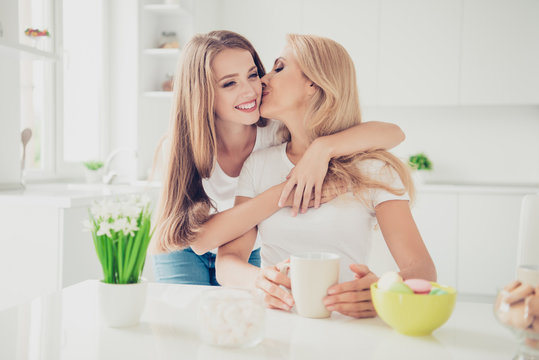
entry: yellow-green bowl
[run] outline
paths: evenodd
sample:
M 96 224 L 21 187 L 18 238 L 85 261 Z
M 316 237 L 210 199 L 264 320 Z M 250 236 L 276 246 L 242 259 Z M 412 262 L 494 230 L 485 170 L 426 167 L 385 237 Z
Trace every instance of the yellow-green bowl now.
M 379 290 L 377 282 L 371 285 L 371 294 L 374 307 L 379 317 L 391 327 L 402 334 L 414 336 L 419 336 L 428 335 L 445 323 L 449 318 L 454 308 L 456 300 L 456 290 L 452 287 L 440 285 L 431 281 L 432 285 L 447 291 L 447 294 L 437 295 L 408 294 Z

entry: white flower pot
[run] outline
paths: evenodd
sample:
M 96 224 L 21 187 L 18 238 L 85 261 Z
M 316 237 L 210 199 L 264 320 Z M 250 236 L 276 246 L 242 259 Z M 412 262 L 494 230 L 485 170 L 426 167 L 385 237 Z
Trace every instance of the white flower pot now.
M 431 175 L 431 171 L 427 170 L 415 170 L 412 172 L 412 176 L 415 186 L 421 185 L 425 185 L 424 184 L 429 182 L 430 180 Z
M 144 308 L 146 300 L 147 281 L 143 280 L 141 282 L 133 284 L 109 284 L 99 281 L 98 298 L 99 309 L 103 323 L 110 327 L 123 327 L 132 326 L 138 324 Z
M 102 182 L 103 172 L 103 168 L 97 169 L 99 170 L 90 170 L 85 168 L 85 178 L 87 183 L 100 183 Z

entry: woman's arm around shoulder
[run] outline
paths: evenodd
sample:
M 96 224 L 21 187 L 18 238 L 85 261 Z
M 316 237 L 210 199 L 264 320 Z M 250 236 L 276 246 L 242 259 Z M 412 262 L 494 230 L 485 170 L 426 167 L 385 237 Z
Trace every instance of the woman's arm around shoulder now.
M 288 197 L 293 188 L 296 187 L 292 212 L 292 217 L 298 213 L 300 205 L 302 214 L 307 211 L 307 202 L 302 202 L 302 199 L 310 199 L 314 189 L 315 207 L 319 207 L 322 194 L 322 185 L 328 169 L 329 162 L 332 158 L 379 149 L 390 149 L 400 144 L 406 138 L 399 126 L 389 123 L 372 121 L 365 122 L 334 134 L 317 138 L 311 144 L 301 159 L 296 165 L 289 175 L 287 183 L 281 194 L 279 204 L 283 203 Z

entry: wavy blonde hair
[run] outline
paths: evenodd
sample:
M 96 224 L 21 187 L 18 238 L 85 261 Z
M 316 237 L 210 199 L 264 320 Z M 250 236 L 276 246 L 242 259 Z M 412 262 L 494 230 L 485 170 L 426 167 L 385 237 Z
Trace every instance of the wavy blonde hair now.
M 305 76 L 316 85 L 317 90 L 311 99 L 304 118 L 306 128 L 311 141 L 319 137 L 333 134 L 361 123 L 361 117 L 355 69 L 352 59 L 342 45 L 330 39 L 311 35 L 288 34 L 287 42 L 295 53 L 299 66 Z M 409 167 L 392 154 L 384 150 L 374 150 L 335 158 L 330 161 L 324 185 L 328 189 L 339 187 L 345 187 L 352 190 L 363 201 L 368 204 L 365 190 L 372 188 L 380 188 L 397 195 L 402 195 L 407 191 L 412 201 L 415 193 Z M 390 187 L 387 183 L 373 179 L 363 173 L 357 166 L 359 162 L 367 159 L 380 160 L 386 164 L 382 169 L 388 170 L 389 166 L 396 171 L 403 183 L 404 188 L 398 189 Z M 290 141 L 290 133 L 285 129 L 281 129 L 284 139 Z
M 249 51 L 261 77 L 265 75 L 265 70 L 257 53 L 249 41 L 239 34 L 228 31 L 213 31 L 209 33 L 196 35 L 185 46 L 178 64 L 173 86 L 174 98 L 169 134 L 170 144 L 168 165 L 157 215 L 155 238 L 161 250 L 171 251 L 187 247 L 194 239 L 202 224 L 208 220 L 211 209 L 215 207 L 203 188 L 202 179 L 210 177 L 216 160 L 217 135 L 215 130 L 214 97 L 214 88 L 216 81 L 212 69 L 212 62 L 219 53 L 226 49 L 241 49 Z M 260 118 L 256 126 L 266 126 L 266 119 Z

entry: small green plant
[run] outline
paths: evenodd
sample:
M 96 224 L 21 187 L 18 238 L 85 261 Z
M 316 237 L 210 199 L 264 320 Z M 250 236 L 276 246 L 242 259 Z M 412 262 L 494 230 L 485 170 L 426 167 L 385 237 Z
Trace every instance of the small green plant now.
M 88 161 L 83 163 L 83 165 L 89 170 L 95 171 L 98 170 L 104 166 L 104 163 L 101 161 Z
M 410 156 L 409 161 L 410 166 L 414 169 L 419 170 L 432 170 L 432 163 L 427 156 L 423 153 L 421 153 L 414 155 Z
M 147 197 L 134 196 L 127 198 L 121 198 L 113 200 L 103 200 L 94 203 L 89 211 L 89 219 L 84 226 L 91 232 L 97 254 L 101 264 L 104 276 L 103 282 L 113 284 L 139 283 L 145 262 L 148 245 L 153 234 L 151 230 L 151 220 L 150 201 Z

